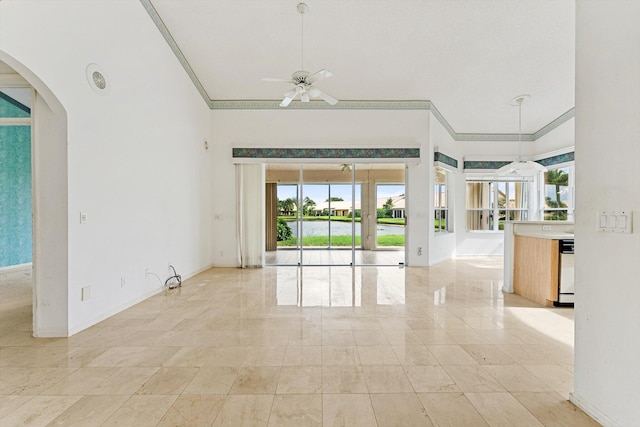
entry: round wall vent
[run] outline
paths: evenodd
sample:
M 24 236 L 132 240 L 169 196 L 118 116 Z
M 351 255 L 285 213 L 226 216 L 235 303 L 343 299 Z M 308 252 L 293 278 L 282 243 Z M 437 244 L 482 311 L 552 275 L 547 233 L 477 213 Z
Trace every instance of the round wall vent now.
M 110 85 L 107 77 L 104 71 L 96 64 L 91 64 L 87 65 L 86 73 L 88 82 L 91 87 L 95 92 L 105 96 L 108 92 L 109 94 Z

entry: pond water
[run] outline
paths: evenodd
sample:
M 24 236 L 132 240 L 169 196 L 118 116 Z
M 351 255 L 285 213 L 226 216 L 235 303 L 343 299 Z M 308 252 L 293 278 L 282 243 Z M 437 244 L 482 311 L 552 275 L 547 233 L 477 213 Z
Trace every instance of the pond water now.
M 329 235 L 329 221 L 302 221 L 302 229 L 305 236 L 325 236 Z M 377 235 L 405 235 L 405 226 L 399 225 L 377 224 Z M 332 221 L 331 224 L 331 234 L 335 236 L 342 235 L 351 235 L 352 223 L 348 222 Z M 292 230 L 294 236 L 297 236 L 297 222 L 286 222 Z M 361 235 L 361 224 L 357 221 L 355 224 L 355 235 Z

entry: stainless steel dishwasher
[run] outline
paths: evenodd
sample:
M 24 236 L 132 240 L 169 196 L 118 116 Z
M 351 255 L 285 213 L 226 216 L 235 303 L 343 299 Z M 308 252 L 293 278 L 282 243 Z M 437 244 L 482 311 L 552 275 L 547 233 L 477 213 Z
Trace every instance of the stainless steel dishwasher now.
M 574 239 L 563 239 L 559 241 L 559 264 L 558 301 L 554 302 L 554 306 L 574 306 L 575 275 L 574 266 Z

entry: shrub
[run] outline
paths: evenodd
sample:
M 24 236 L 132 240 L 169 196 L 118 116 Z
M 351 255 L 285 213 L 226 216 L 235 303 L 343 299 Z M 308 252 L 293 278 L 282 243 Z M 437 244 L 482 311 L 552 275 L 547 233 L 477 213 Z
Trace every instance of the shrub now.
M 277 219 L 277 241 L 283 241 L 288 240 L 292 238 L 292 231 L 285 220 L 279 217 Z

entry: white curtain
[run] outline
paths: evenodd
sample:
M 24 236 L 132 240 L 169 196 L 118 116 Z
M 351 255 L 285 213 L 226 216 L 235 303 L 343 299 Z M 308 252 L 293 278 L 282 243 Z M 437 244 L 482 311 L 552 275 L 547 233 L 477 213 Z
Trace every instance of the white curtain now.
M 238 261 L 242 268 L 258 268 L 263 267 L 264 239 L 264 221 L 265 201 L 264 169 L 262 164 L 236 164 L 236 198 L 237 220 Z

